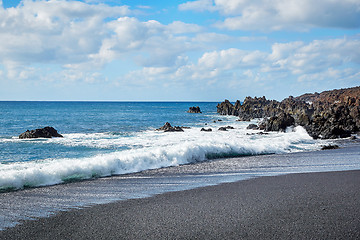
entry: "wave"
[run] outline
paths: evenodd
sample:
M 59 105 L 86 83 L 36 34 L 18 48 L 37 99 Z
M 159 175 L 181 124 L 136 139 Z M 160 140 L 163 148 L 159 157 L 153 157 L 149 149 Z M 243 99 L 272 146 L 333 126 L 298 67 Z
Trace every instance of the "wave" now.
M 294 151 L 313 150 L 320 146 L 310 137 L 302 127 L 291 129 L 286 133 L 271 133 L 267 135 L 247 135 L 246 133 L 256 133 L 256 131 L 249 131 L 242 127 L 226 132 L 217 131 L 209 132 L 200 132 L 198 128 L 187 129 L 182 133 L 166 133 L 154 131 L 147 131 L 125 136 L 118 136 L 111 133 L 103 134 L 66 134 L 64 139 L 48 139 L 47 143 L 94 146 L 107 148 L 111 146 L 115 150 L 110 153 L 99 154 L 95 156 L 79 158 L 50 159 L 27 162 L 20 162 L 8 164 L 0 164 L 0 191 L 14 190 L 23 188 L 44 186 L 100 177 L 131 173 L 152 169 L 174 166 L 204 161 L 219 158 L 262 154 L 283 153 Z

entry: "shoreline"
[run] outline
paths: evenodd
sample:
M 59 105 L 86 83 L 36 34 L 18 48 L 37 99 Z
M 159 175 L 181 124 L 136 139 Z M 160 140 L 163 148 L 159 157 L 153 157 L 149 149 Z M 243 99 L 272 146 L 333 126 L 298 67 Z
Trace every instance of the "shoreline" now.
M 36 220 L 25 221 L 15 227 L 0 231 L 0 239 L 97 239 L 191 239 L 195 238 L 204 239 L 241 239 L 268 238 L 272 239 L 307 238 L 339 238 L 354 239 L 360 237 L 360 185 L 360 170 L 311 173 L 299 173 L 257 178 L 212 186 L 197 188 L 189 190 L 165 193 L 146 198 L 134 199 L 121 201 L 62 212 L 48 218 L 40 218 Z

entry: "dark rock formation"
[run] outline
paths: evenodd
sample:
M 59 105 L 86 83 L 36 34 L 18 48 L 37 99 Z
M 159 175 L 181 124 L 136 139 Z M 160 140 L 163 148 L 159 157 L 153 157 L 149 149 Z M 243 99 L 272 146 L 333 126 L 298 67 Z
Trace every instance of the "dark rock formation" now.
M 201 131 L 210 132 L 213 130 L 211 128 L 205 129 L 206 128 L 201 128 L 200 132 Z
M 285 129 L 289 126 L 290 126 L 294 125 L 295 121 L 293 117 L 289 114 L 284 112 L 282 112 L 276 116 L 270 117 L 266 123 L 265 124 L 265 130 L 268 131 L 285 131 Z
M 225 101 L 217 105 L 217 112 L 221 114 L 222 115 L 233 115 L 237 116 L 239 113 L 238 109 L 239 109 L 241 105 L 239 100 L 237 101 L 236 101 L 235 105 L 232 104 L 228 101 L 230 100 L 225 100 Z
M 59 137 L 63 137 L 62 135 L 57 132 L 57 130 L 52 127 L 46 126 L 48 127 L 45 127 L 40 129 L 30 130 L 32 131 L 27 130 L 27 131 L 19 135 L 20 140 L 21 139 L 32 138 L 46 138 Z
M 322 146 L 321 150 L 338 149 L 340 147 L 337 145 L 325 145 L 323 146 Z
M 189 110 L 186 112 L 191 113 L 202 113 L 199 106 L 195 107 L 189 107 Z
M 273 100 L 267 100 L 265 97 L 257 98 L 246 97 L 242 105 L 238 100 L 234 106 L 227 100 L 217 105 L 217 113 L 224 115 L 232 115 L 239 116 L 239 120 L 246 121 L 256 118 L 264 118 L 264 121 L 259 124 L 259 129 L 269 131 L 275 131 L 284 130 L 287 126 L 296 125 L 303 126 L 312 138 L 323 138 L 323 139 L 343 137 L 350 137 L 351 133 L 355 133 L 360 130 L 360 87 L 353 88 L 327 91 L 321 93 L 305 94 L 295 98 L 291 96 L 280 102 Z
M 168 122 L 167 122 L 164 124 L 165 125 L 155 130 L 167 132 L 182 132 L 184 131 L 181 127 L 177 126 L 172 127 L 174 126 L 170 126 L 172 125 Z
M 221 127 L 217 130 L 222 131 L 227 131 L 229 129 L 233 129 L 235 128 L 231 126 L 227 126 L 225 127 Z
M 254 124 L 249 124 L 247 128 L 247 129 L 258 130 L 259 129 L 258 125 Z

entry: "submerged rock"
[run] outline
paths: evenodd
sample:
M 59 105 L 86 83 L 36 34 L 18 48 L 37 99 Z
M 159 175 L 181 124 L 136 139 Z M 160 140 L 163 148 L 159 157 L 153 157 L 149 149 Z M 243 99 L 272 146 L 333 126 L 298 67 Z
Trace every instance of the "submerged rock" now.
M 164 124 L 165 125 L 155 130 L 167 132 L 182 132 L 184 131 L 181 127 L 177 126 L 172 127 L 174 126 L 170 126 L 172 125 L 168 122 L 167 122 Z
M 19 135 L 20 140 L 21 139 L 34 138 L 46 138 L 59 137 L 63 137 L 62 135 L 57 132 L 57 130 L 52 127 L 46 126 L 48 127 L 40 128 L 42 129 L 29 130 Z
M 191 113 L 202 113 L 199 106 L 195 107 L 196 106 L 192 107 L 189 107 L 189 110 L 186 112 Z

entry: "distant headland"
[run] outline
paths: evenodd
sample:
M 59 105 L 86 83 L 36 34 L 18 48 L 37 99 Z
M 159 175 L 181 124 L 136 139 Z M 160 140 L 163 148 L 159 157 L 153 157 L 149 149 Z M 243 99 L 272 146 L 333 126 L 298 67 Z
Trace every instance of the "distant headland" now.
M 264 97 L 246 97 L 242 104 L 238 99 L 234 105 L 227 100 L 217 105 L 217 112 L 222 115 L 232 115 L 239 116 L 239 121 L 249 121 L 256 118 L 263 118 L 264 120 L 258 124 L 256 128 L 267 131 L 283 131 L 289 126 L 303 126 L 312 137 L 316 139 L 318 138 L 327 139 L 349 137 L 360 130 L 360 86 L 351 88 L 339 89 L 317 93 L 307 93 L 297 97 L 290 96 L 280 102 L 275 100 L 268 100 Z

